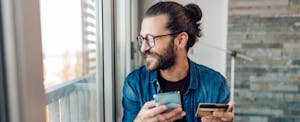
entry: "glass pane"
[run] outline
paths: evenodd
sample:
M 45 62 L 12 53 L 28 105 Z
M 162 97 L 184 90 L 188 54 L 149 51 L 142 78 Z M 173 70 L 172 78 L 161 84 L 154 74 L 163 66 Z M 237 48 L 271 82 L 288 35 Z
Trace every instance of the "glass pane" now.
M 48 103 L 46 107 L 47 117 L 47 122 L 62 122 L 66 121 L 77 122 L 96 122 L 99 115 L 98 106 L 99 96 L 97 92 L 99 80 L 96 80 L 96 76 L 97 48 L 96 43 L 99 37 L 98 12 L 98 0 L 40 0 L 41 26 L 42 33 L 43 53 L 44 81 Z
M 83 75 L 82 68 L 82 34 L 81 11 L 81 0 L 41 0 L 41 23 L 42 37 L 43 51 L 44 81 L 45 87 L 50 87 L 67 81 Z

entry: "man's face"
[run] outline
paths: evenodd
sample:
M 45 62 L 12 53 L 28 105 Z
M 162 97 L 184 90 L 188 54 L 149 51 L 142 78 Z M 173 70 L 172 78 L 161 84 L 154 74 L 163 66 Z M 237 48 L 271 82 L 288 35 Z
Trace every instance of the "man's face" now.
M 171 36 L 164 36 L 156 38 L 155 39 L 155 46 L 153 47 L 149 47 L 144 41 L 140 49 L 146 61 L 146 66 L 149 71 L 152 71 L 160 69 L 167 69 L 174 65 L 175 63 L 176 55 L 174 49 L 174 38 Z M 168 16 L 166 15 L 159 15 L 157 16 L 153 16 L 144 18 L 142 23 L 140 35 L 144 37 L 148 34 L 154 35 L 154 36 L 158 35 L 162 35 L 169 34 L 172 32 L 166 28 L 166 24 L 168 20 Z

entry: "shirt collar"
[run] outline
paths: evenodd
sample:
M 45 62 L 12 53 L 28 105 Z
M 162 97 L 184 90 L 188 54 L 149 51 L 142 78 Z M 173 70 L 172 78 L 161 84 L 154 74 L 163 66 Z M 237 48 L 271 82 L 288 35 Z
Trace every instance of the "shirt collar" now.
M 198 88 L 200 84 L 199 85 L 199 80 L 200 80 L 202 79 L 197 79 L 201 77 L 201 71 L 200 73 L 198 69 L 197 71 L 197 68 L 196 63 L 189 59 L 188 58 L 189 62 L 189 66 L 190 74 L 189 72 L 190 78 L 190 83 L 188 89 L 196 89 Z
M 157 75 L 158 71 L 159 70 L 155 70 L 155 71 L 150 72 L 150 83 L 155 83 L 153 82 L 158 81 L 158 73 Z

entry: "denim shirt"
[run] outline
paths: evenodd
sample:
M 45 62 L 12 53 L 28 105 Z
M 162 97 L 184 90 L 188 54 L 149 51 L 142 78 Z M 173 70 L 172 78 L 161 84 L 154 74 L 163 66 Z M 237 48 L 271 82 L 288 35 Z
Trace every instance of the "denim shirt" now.
M 197 64 L 189 59 L 190 81 L 188 88 L 186 92 L 183 96 L 183 106 L 185 110 L 187 122 L 200 122 L 202 118 L 197 118 L 195 115 L 199 103 L 229 103 L 229 93 L 228 86 L 224 77 L 220 73 L 202 65 Z M 157 74 L 160 71 L 153 71 L 151 72 L 147 70 L 145 66 L 143 66 L 129 74 L 125 80 L 123 88 L 123 96 L 122 100 L 123 110 L 123 122 L 132 122 L 135 118 L 142 107 L 146 102 L 153 100 L 153 95 L 159 93 L 160 89 Z

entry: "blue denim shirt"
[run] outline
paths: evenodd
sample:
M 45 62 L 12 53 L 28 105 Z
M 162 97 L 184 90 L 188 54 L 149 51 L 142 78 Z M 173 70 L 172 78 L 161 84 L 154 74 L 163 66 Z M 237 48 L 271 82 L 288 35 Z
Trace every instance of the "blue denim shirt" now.
M 188 88 L 186 92 L 183 97 L 183 106 L 185 110 L 187 122 L 200 122 L 202 118 L 197 118 L 195 115 L 199 103 L 229 103 L 229 92 L 227 84 L 224 77 L 220 73 L 202 65 L 197 64 L 189 59 L 190 83 Z M 132 122 L 135 118 L 142 107 L 146 102 L 153 100 L 153 95 L 159 92 L 160 89 L 157 74 L 160 71 L 153 71 L 151 72 L 147 70 L 145 66 L 143 66 L 130 73 L 127 77 L 124 84 L 123 89 L 123 96 L 122 100 L 123 108 L 123 122 Z

